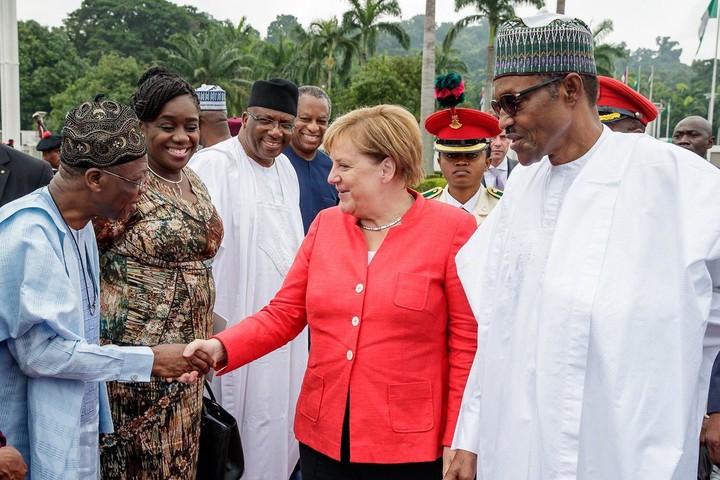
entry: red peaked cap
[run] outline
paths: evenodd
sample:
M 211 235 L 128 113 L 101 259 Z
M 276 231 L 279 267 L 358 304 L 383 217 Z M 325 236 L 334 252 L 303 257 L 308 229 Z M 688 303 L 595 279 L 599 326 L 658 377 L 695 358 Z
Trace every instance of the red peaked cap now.
M 598 76 L 600 87 L 600 92 L 598 102 L 598 109 L 601 121 L 608 123 L 628 117 L 638 119 L 645 125 L 654 120 L 658 115 L 658 111 L 655 105 L 645 97 L 622 82 L 612 78 L 603 76 Z
M 500 134 L 502 130 L 499 127 L 497 118 L 487 113 L 473 109 L 463 108 L 453 108 L 436 112 L 427 117 L 424 125 L 426 130 L 436 137 L 435 150 L 441 152 L 475 152 L 486 148 L 492 138 Z

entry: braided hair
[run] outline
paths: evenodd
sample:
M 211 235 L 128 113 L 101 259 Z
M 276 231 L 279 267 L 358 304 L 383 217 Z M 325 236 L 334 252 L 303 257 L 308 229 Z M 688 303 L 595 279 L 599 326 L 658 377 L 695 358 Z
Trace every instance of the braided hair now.
M 144 122 L 149 122 L 154 120 L 159 116 L 162 109 L 167 102 L 181 95 L 191 95 L 199 109 L 199 100 L 194 88 L 178 75 L 161 66 L 155 66 L 144 72 L 138 80 L 137 89 L 131 96 L 131 105 L 139 119 Z

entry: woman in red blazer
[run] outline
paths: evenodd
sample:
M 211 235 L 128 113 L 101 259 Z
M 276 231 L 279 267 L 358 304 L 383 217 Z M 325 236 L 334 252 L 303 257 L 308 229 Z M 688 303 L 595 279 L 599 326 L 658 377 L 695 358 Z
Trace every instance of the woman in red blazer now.
M 334 164 L 327 180 L 339 190 L 340 206 L 323 210 L 312 224 L 282 288 L 266 308 L 207 341 L 196 340 L 185 349 L 188 356 L 198 348 L 214 355 L 220 375 L 254 360 L 292 340 L 308 324 L 311 338 L 309 358 L 295 416 L 295 434 L 300 442 L 302 480 L 350 478 L 440 480 L 444 465 L 452 456 L 450 446 L 463 392 L 476 347 L 476 324 L 456 272 L 455 255 L 477 227 L 471 214 L 447 204 L 427 200 L 406 186 L 417 184 L 423 177 L 420 134 L 416 119 L 402 107 L 384 105 L 356 110 L 336 120 L 326 133 L 325 143 Z

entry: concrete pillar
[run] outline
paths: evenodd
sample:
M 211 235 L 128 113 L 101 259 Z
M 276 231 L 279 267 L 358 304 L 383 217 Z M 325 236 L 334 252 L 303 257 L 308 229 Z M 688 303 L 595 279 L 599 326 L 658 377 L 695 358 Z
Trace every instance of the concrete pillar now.
M 13 139 L 16 147 L 20 148 L 20 115 L 19 92 L 19 62 L 16 0 L 0 0 L 0 100 L 1 104 L 0 119 L 2 130 L 2 142 L 7 143 L 8 139 Z

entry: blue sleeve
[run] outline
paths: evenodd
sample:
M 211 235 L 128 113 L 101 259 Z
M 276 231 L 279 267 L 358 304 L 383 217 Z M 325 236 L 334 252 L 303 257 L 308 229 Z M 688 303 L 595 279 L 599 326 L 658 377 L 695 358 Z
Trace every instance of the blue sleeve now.
M 21 370 L 28 376 L 37 378 L 46 376 L 87 381 L 120 380 L 149 381 L 154 357 L 150 348 L 89 345 L 81 336 L 83 322 L 82 309 L 78 307 L 78 288 L 70 279 L 66 270 L 58 231 L 47 214 L 40 209 L 30 209 L 18 212 L 0 222 L 0 291 L 0 341 L 6 341 L 8 349 Z
M 45 323 L 35 325 L 20 337 L 8 340 L 9 350 L 23 373 L 30 377 L 50 377 L 86 381 L 149 381 L 153 363 L 154 356 L 150 347 L 121 347 L 113 345 L 101 346 L 87 343 L 84 339 L 68 339 L 61 336 Z

